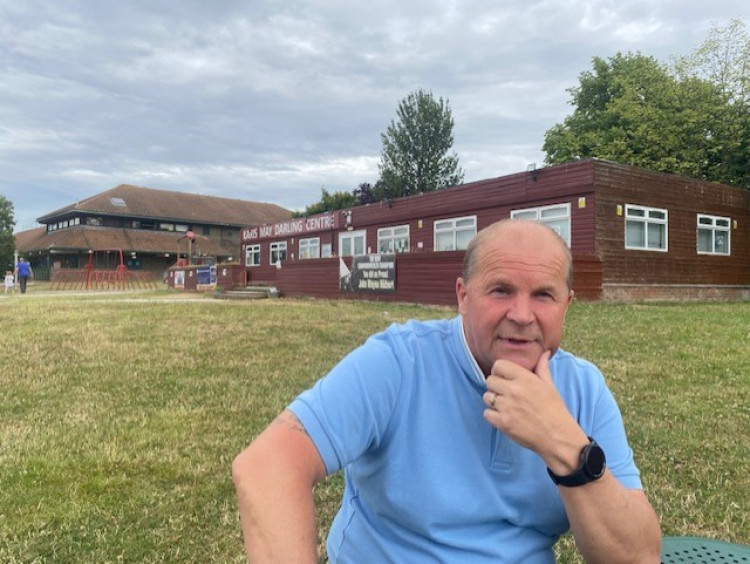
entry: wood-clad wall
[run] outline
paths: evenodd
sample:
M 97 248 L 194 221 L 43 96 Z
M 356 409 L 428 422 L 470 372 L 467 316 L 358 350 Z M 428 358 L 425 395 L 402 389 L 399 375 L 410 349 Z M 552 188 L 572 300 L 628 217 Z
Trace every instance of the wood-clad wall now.
M 592 254 L 594 250 L 593 168 L 591 161 L 581 161 L 546 169 L 521 173 L 467 184 L 446 190 L 352 208 L 352 226 L 353 230 L 366 229 L 368 245 L 374 253 L 377 242 L 377 229 L 383 227 L 410 224 L 411 252 L 428 251 L 433 248 L 433 224 L 435 220 L 476 215 L 478 231 L 498 220 L 510 217 L 511 210 L 567 203 L 571 205 L 572 253 Z
M 395 301 L 442 305 L 456 305 L 455 282 L 461 271 L 464 251 L 454 251 L 439 253 L 405 253 L 397 255 L 396 264 L 396 292 L 363 292 L 353 293 L 340 290 L 339 269 L 339 258 L 312 260 L 287 261 L 277 273 L 277 286 L 281 294 L 288 297 L 301 297 L 306 296 L 322 298 L 363 299 L 377 301 Z M 351 268 L 351 258 L 346 257 L 345 262 Z
M 596 253 L 603 263 L 603 284 L 740 285 L 750 285 L 750 191 L 678 176 L 653 172 L 608 162 L 595 162 L 596 208 Z M 632 204 L 668 210 L 667 252 L 625 249 L 625 204 Z M 731 252 L 729 256 L 697 254 L 697 213 L 731 218 L 738 226 L 731 230 Z M 623 212 L 618 216 L 618 205 Z
M 258 239 L 261 246 L 261 266 L 247 268 L 248 284 L 259 283 L 275 284 L 283 295 L 294 296 L 341 297 L 407 301 L 451 305 L 455 303 L 455 281 L 460 272 L 464 252 L 433 252 L 434 236 L 433 222 L 441 219 L 476 216 L 478 231 L 498 220 L 510 217 L 511 210 L 567 203 L 571 210 L 571 245 L 576 261 L 584 265 L 576 281 L 581 299 L 598 299 L 602 269 L 594 256 L 594 214 L 593 169 L 590 162 L 582 161 L 566 165 L 471 183 L 447 190 L 356 207 L 351 210 L 351 231 L 366 230 L 366 245 L 369 252 L 376 253 L 378 228 L 408 225 L 410 232 L 410 252 L 397 255 L 396 294 L 363 294 L 340 296 L 338 285 L 338 258 L 326 258 L 311 260 L 296 260 L 299 237 Z M 269 243 L 286 239 L 288 256 L 281 269 L 269 265 Z M 343 230 L 308 233 L 302 237 L 320 237 L 321 244 L 331 243 L 335 256 L 338 252 L 338 233 Z
M 299 237 L 269 237 L 256 239 L 261 246 L 261 266 L 247 268 L 248 283 L 263 282 L 276 285 L 282 294 L 292 296 L 342 297 L 406 301 L 451 305 L 455 304 L 455 280 L 459 273 L 463 252 L 433 252 L 434 221 L 442 219 L 476 216 L 478 230 L 510 215 L 511 211 L 566 203 L 570 205 L 571 247 L 576 272 L 574 288 L 579 299 L 626 299 L 630 290 L 635 300 L 641 298 L 644 284 L 668 289 L 660 293 L 665 298 L 679 295 L 671 287 L 711 287 L 711 295 L 721 295 L 721 288 L 740 287 L 750 291 L 750 191 L 673 175 L 658 173 L 610 162 L 591 159 L 470 183 L 450 189 L 342 210 L 339 229 L 306 233 L 303 237 L 320 237 L 321 244 L 331 243 L 333 258 L 296 261 Z M 338 287 L 338 240 L 340 232 L 365 230 L 366 234 L 366 252 L 376 254 L 378 228 L 409 225 L 410 252 L 397 255 L 396 292 L 392 294 L 363 293 L 343 296 Z M 668 213 L 668 252 L 625 249 L 625 204 L 667 209 Z M 732 218 L 731 254 L 727 256 L 698 255 L 696 247 L 697 213 Z M 288 256 L 281 269 L 269 265 L 269 243 L 286 239 Z M 727 291 L 727 299 L 746 294 Z

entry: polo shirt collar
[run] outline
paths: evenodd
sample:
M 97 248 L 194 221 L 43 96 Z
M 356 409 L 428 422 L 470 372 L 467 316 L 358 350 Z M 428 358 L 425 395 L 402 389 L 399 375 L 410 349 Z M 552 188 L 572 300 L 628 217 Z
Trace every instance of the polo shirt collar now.
M 458 323 L 460 328 L 461 340 L 464 352 L 466 356 L 472 371 L 472 375 L 480 385 L 485 386 L 486 377 L 483 373 L 469 347 L 464 330 L 463 318 L 460 314 L 458 317 Z

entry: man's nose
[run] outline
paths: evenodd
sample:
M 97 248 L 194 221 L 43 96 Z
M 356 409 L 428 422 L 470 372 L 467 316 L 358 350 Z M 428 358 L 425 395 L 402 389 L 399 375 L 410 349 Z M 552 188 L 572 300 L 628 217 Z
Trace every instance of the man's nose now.
M 534 321 L 534 316 L 530 296 L 516 295 L 513 299 L 508 310 L 506 317 L 510 320 L 520 325 L 528 325 Z

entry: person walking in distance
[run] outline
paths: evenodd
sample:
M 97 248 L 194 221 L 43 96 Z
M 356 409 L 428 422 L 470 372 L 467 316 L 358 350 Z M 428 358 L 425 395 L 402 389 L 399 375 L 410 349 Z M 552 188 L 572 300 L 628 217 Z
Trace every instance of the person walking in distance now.
M 19 258 L 19 261 L 16 266 L 14 273 L 17 275 L 20 288 L 22 294 L 26 293 L 27 284 L 29 277 L 33 278 L 33 270 L 30 264 L 23 258 Z
M 5 277 L 4 279 L 5 293 L 11 292 L 15 292 L 15 281 L 14 276 L 12 271 L 6 271 Z

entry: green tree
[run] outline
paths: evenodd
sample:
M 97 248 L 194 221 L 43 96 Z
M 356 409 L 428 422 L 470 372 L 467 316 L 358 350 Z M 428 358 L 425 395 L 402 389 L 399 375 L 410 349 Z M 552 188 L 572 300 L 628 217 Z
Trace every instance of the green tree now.
M 381 183 L 379 180 L 374 186 L 369 183 L 362 183 L 355 189 L 351 192 L 339 191 L 331 193 L 324 189 L 321 190 L 321 200 L 306 207 L 304 211 L 300 212 L 294 212 L 292 217 L 307 217 L 311 215 L 373 203 L 380 201 L 379 194 L 382 194 Z
M 437 190 L 460 184 L 463 180 L 463 173 L 455 152 L 448 154 L 454 143 L 453 132 L 454 122 L 448 101 L 441 98 L 436 100 L 431 93 L 420 89 L 410 94 L 400 102 L 397 112 L 398 121 L 392 121 L 385 133 L 381 134 L 382 144 L 381 161 L 379 167 L 381 181 L 376 192 L 379 200 Z
M 352 192 L 355 198 L 357 203 L 356 205 L 364 205 L 374 203 L 380 201 L 378 197 L 378 192 L 382 183 L 379 180 L 374 186 L 369 183 L 362 183 Z
M 13 232 L 15 226 L 14 211 L 13 203 L 0 194 L 0 263 L 3 269 L 12 269 L 15 249 Z
M 321 200 L 306 207 L 303 212 L 295 212 L 292 216 L 299 217 L 305 217 L 321 213 L 353 207 L 358 204 L 357 197 L 351 192 L 342 191 L 330 192 L 324 188 L 321 191 Z
M 702 45 L 685 57 L 677 58 L 673 65 L 675 74 L 682 80 L 702 79 L 715 85 L 723 99 L 723 105 L 713 117 L 714 121 L 712 131 L 715 137 L 721 140 L 715 148 L 710 165 L 712 176 L 719 178 L 724 182 L 750 188 L 750 38 L 745 29 L 745 24 L 739 19 L 733 19 L 724 28 L 714 24 Z
M 606 60 L 598 57 L 593 59 L 593 70 L 581 73 L 579 86 L 569 89 L 574 113 L 546 132 L 544 146 L 547 164 L 556 164 L 578 158 L 598 157 L 654 170 L 679 174 L 739 185 L 736 175 L 731 178 L 721 173 L 721 163 L 732 140 L 729 128 L 721 125 L 727 117 L 728 101 L 718 84 L 697 75 L 679 77 L 652 57 L 629 53 L 625 55 L 619 54 Z

